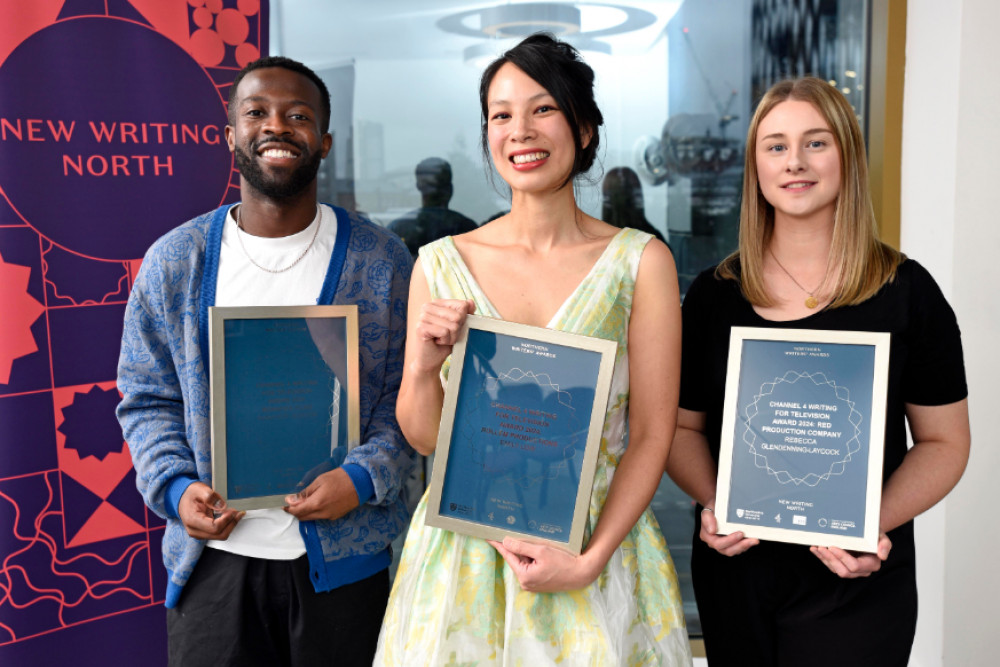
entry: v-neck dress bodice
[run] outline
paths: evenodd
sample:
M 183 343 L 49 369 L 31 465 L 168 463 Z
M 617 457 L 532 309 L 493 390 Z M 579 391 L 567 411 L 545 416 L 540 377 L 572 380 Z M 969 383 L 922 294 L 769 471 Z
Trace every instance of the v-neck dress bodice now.
M 504 318 L 478 283 L 459 252 L 452 237 L 446 237 L 434 244 L 430 244 L 421 256 L 433 298 L 472 299 L 476 304 L 477 314 L 498 319 Z M 574 328 L 586 324 L 580 317 L 583 308 L 602 305 L 595 301 L 594 283 L 600 277 L 606 281 L 614 281 L 619 272 L 609 272 L 606 268 L 615 267 L 615 261 L 620 262 L 628 239 L 636 235 L 636 230 L 626 228 L 617 233 L 611 240 L 588 273 L 564 301 L 545 326 L 574 333 L 583 333 Z M 619 269 L 626 270 L 626 266 L 618 265 Z
M 513 572 L 486 541 L 423 525 L 427 501 L 426 493 L 414 514 L 384 622 L 376 661 L 378 665 L 447 664 L 506 665 L 689 665 L 691 660 L 676 574 L 663 537 L 649 508 L 644 512 L 595 582 L 580 590 L 551 594 L 523 592 Z M 626 441 L 629 386 L 627 339 L 632 297 L 640 258 L 650 235 L 626 227 L 613 238 L 591 270 L 553 316 L 548 328 L 613 340 L 619 343 L 590 505 L 587 535 L 595 528 Z M 472 299 L 478 314 L 499 319 L 500 315 L 471 273 L 449 236 L 421 248 L 420 257 L 432 298 Z M 444 380 L 450 365 L 446 362 L 441 372 Z

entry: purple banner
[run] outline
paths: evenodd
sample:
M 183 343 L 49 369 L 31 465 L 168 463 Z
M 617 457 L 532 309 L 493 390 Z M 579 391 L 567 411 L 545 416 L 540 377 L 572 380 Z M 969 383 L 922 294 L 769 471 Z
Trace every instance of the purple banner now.
M 163 522 L 145 508 L 135 488 L 135 475 L 113 411 L 119 399 L 115 378 L 125 300 L 146 248 L 160 235 L 197 214 L 238 198 L 238 178 L 223 135 L 229 84 L 241 66 L 267 52 L 267 2 L 262 0 L 36 0 L 0 3 L 0 665 L 165 664 L 164 571 L 160 553 Z

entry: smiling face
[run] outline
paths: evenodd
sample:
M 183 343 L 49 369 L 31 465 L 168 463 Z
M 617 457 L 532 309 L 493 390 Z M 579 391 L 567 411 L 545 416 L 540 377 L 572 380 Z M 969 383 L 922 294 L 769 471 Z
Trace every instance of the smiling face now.
M 816 108 L 808 102 L 790 99 L 776 105 L 759 123 L 755 149 L 756 169 L 761 193 L 774 209 L 776 223 L 783 218 L 808 219 L 821 219 L 833 224 L 841 183 L 841 161 L 838 146 L 828 123 Z
M 304 75 L 279 67 L 269 67 L 249 72 L 239 84 L 232 121 L 226 128 L 226 137 L 241 176 L 241 187 L 249 187 L 272 199 L 286 199 L 302 193 L 315 183 L 320 163 L 330 150 L 332 136 L 321 131 L 322 100 L 319 89 Z
M 499 69 L 490 84 L 487 99 L 487 132 L 490 151 L 497 171 L 514 191 L 536 191 L 557 190 L 564 186 L 573 168 L 575 156 L 575 144 L 570 126 L 564 114 L 550 93 L 537 82 L 513 64 L 508 63 Z M 581 138 L 585 147 L 589 140 L 589 133 Z

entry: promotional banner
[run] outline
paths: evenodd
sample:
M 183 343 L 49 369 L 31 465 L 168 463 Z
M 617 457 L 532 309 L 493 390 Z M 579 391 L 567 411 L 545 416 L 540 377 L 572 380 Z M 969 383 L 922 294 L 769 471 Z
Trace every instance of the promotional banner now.
M 238 177 L 223 137 L 229 84 L 241 66 L 267 52 L 267 3 L 263 0 L 0 0 L 0 665 L 52 665 L 165 664 L 164 571 L 160 551 L 163 522 L 146 509 L 135 487 L 135 473 L 114 412 L 119 399 L 115 378 L 125 304 L 144 252 L 160 235 L 198 214 L 239 198 Z

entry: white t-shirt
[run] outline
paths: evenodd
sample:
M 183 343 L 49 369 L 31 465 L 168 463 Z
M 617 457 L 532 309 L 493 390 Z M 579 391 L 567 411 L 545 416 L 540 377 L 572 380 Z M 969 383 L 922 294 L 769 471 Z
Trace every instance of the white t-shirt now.
M 315 305 L 322 288 L 335 245 L 337 225 L 336 215 L 330 207 L 321 204 L 316 217 L 306 229 L 291 236 L 276 238 L 256 237 L 236 229 L 235 206 L 227 217 L 222 236 L 215 302 L 215 306 L 248 306 Z M 281 509 L 249 510 L 236 526 L 227 540 L 207 542 L 210 547 L 249 557 L 279 560 L 293 560 L 306 552 L 297 519 Z M 252 262 L 277 271 L 295 262 L 312 240 L 315 233 L 315 241 L 300 261 L 288 270 L 280 273 L 267 273 Z

